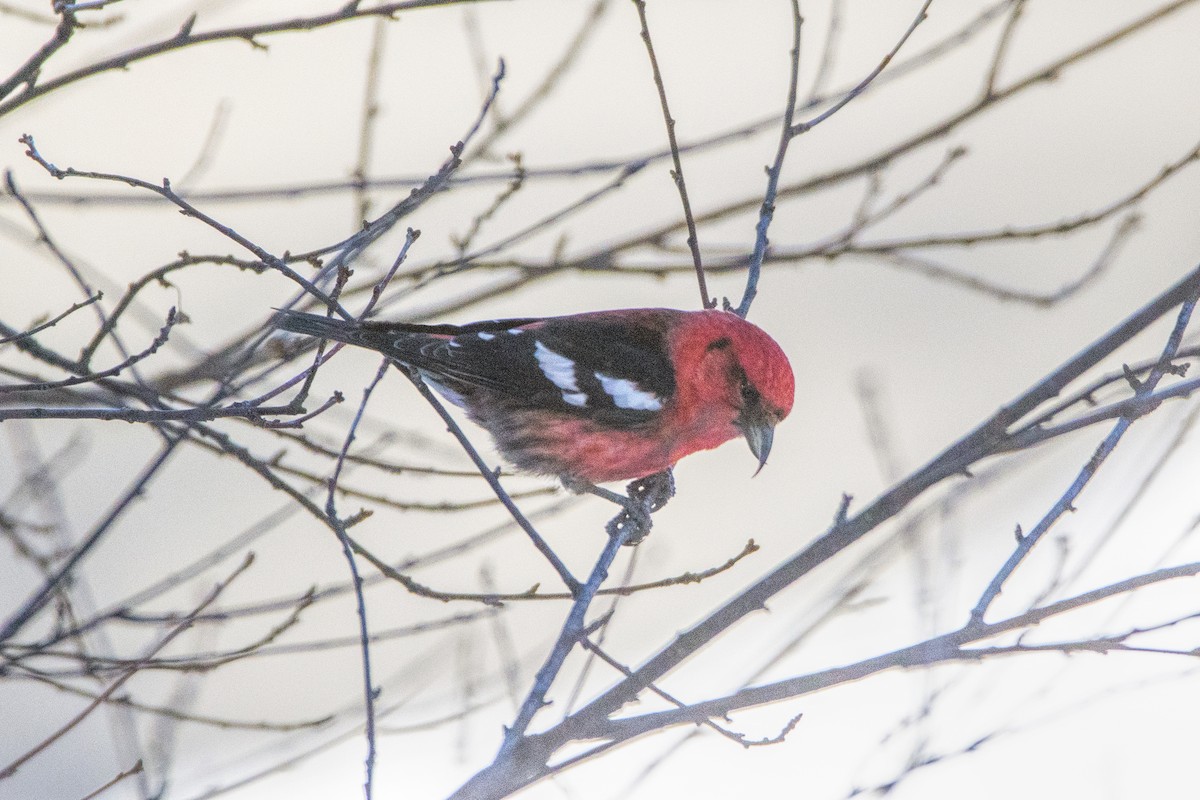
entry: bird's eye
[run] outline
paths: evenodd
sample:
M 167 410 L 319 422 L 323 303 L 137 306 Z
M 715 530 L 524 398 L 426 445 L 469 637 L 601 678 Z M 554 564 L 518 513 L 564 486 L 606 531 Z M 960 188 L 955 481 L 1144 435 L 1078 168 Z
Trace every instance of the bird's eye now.
M 760 399 L 759 393 L 744 375 L 740 378 L 740 392 L 742 401 L 744 406 L 754 405 L 758 403 Z

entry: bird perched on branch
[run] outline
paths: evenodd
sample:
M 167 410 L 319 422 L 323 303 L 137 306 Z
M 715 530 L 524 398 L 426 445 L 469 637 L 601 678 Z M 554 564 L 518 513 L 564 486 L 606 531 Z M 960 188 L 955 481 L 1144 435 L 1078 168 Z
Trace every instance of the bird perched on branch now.
M 285 330 L 373 349 L 420 374 L 424 381 L 490 433 L 502 455 L 522 471 L 557 476 L 569 489 L 666 472 L 682 457 L 743 435 L 762 468 L 772 447 L 774 426 L 788 415 L 793 403 L 794 380 L 789 361 L 777 343 L 762 330 L 728 311 L 691 311 L 646 308 L 596 312 L 557 317 L 485 321 L 460 326 L 348 321 L 294 311 L 281 311 L 275 323 Z

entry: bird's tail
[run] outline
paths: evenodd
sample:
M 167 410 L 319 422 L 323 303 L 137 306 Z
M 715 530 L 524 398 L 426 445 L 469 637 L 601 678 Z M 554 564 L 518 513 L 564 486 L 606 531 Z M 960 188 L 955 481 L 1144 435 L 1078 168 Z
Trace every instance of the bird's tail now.
M 280 310 L 273 321 L 278 329 L 353 344 L 363 344 L 360 340 L 360 327 L 358 323 L 328 317 L 321 315 L 289 310 Z

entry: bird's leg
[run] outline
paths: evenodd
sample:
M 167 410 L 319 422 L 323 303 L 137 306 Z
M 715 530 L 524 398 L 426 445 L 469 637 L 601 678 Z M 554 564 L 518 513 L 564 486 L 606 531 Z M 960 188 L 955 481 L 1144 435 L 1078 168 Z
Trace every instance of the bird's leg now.
M 653 524 L 651 515 L 666 505 L 670 498 L 674 496 L 675 490 L 672 471 L 669 469 L 629 482 L 624 496 L 610 490 L 589 484 L 567 488 L 579 489 L 611 501 L 623 507 L 622 511 L 605 526 L 610 536 L 624 535 L 626 545 L 636 545 L 645 539 Z

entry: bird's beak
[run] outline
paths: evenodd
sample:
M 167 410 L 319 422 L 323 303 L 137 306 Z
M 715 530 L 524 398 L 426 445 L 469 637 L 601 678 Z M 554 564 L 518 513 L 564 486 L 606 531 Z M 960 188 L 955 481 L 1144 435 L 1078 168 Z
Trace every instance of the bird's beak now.
M 759 467 L 755 475 L 765 466 L 772 446 L 774 433 L 774 424 L 761 407 L 744 408 L 736 423 L 743 434 L 752 452 L 759 462 Z

